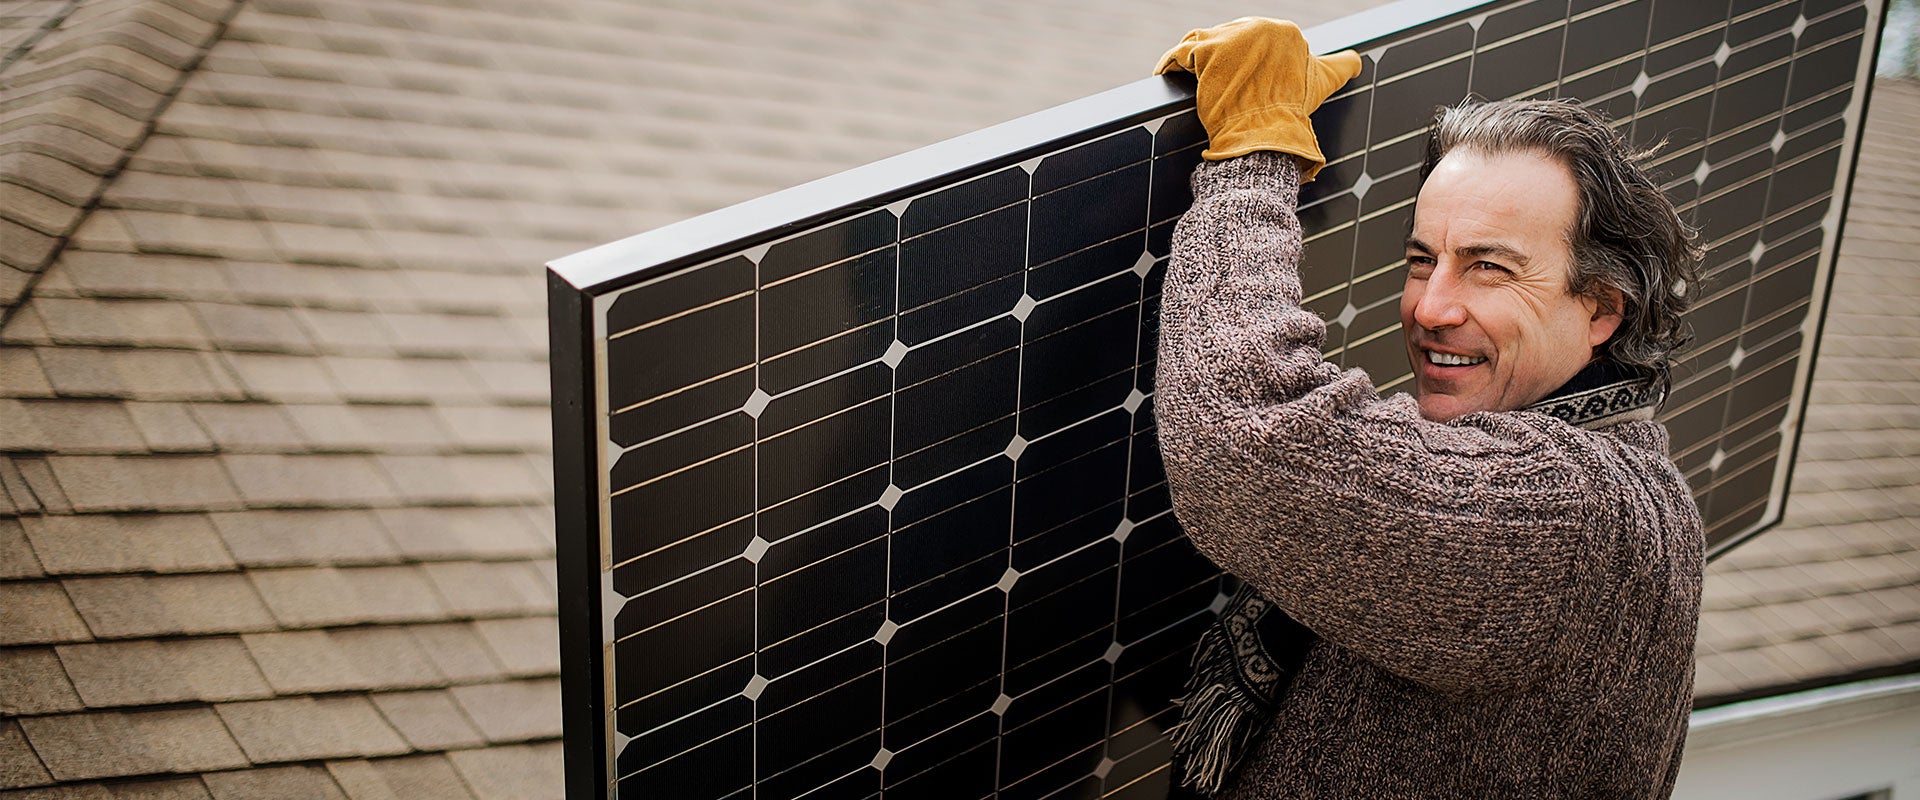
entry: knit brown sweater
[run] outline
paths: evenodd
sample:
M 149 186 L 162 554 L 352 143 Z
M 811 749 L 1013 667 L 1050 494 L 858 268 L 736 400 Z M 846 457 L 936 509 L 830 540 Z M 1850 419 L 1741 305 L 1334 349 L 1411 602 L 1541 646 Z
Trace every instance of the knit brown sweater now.
M 1258 152 L 1199 166 L 1193 177 L 1195 204 L 1178 225 L 1162 305 L 1155 415 L 1178 518 L 1201 551 L 1320 635 L 1269 729 L 1223 797 L 1234 798 L 1662 798 L 1670 795 L 1688 720 L 1703 557 L 1701 522 L 1685 481 L 1667 457 L 1667 431 L 1653 422 L 1627 422 L 1592 432 L 1531 412 L 1475 413 L 1445 424 L 1425 421 L 1408 395 L 1379 398 L 1367 375 L 1323 362 L 1324 323 L 1300 306 L 1299 170 L 1293 156 Z

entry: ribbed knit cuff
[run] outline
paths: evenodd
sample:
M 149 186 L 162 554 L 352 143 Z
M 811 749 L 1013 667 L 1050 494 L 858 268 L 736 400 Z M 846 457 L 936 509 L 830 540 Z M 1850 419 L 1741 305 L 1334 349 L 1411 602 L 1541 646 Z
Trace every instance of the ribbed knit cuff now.
M 1219 161 L 1202 161 L 1193 174 L 1193 190 L 1196 198 L 1217 192 L 1248 189 L 1294 198 L 1298 196 L 1304 164 L 1299 157 L 1288 153 L 1269 151 L 1255 151 L 1241 156 Z

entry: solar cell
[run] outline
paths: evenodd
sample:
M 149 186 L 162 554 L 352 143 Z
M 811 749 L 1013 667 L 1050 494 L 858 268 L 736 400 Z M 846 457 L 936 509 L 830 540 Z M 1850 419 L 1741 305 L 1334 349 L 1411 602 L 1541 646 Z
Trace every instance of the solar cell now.
M 1186 544 L 1171 513 L 1152 424 L 1155 313 L 1172 225 L 1191 200 L 1186 182 L 1206 139 L 1191 110 L 1190 82 L 1156 78 L 553 263 L 552 279 L 556 476 L 570 796 L 687 798 L 1165 796 L 1165 728 L 1193 641 L 1223 603 L 1226 579 Z M 1303 194 L 1306 305 L 1329 320 L 1328 359 L 1367 369 L 1384 392 L 1406 387 L 1396 305 L 1426 123 L 1435 107 L 1466 97 L 1573 97 L 1603 108 L 1638 142 L 1666 141 L 1654 164 L 1664 188 L 1701 229 L 1709 252 L 1696 331 L 1663 414 L 1718 551 L 1778 521 L 1863 110 L 1880 4 L 1829 0 L 1577 0 L 1470 3 L 1414 0 L 1309 31 L 1312 42 L 1361 49 L 1365 71 L 1315 117 L 1330 164 Z

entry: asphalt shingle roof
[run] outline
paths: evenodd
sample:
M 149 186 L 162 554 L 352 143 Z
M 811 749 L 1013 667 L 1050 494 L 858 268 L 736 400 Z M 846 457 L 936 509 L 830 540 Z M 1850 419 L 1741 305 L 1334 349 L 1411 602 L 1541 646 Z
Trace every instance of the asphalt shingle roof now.
M 67 0 L 9 3 L 0 14 L 0 450 L 0 798 L 238 797 L 511 798 L 558 796 L 561 782 L 542 263 L 565 254 L 1136 79 L 1185 30 L 1254 12 L 1321 21 L 1340 12 L 1309 3 L 1028 1 L 784 4 L 760 0 L 554 0 Z M 1920 451 L 1913 414 L 1915 311 L 1909 226 L 1920 164 L 1906 155 L 1920 90 L 1895 83 L 1879 95 L 1789 525 L 1715 566 L 1702 640 L 1702 694 L 1729 694 L 1915 658 L 1916 493 L 1906 461 Z

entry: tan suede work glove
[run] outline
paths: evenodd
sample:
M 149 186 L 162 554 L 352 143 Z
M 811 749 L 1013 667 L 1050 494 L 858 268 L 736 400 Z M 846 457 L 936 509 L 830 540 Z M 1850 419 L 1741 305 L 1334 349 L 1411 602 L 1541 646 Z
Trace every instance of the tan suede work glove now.
M 1160 59 L 1155 75 L 1177 70 L 1193 73 L 1197 80 L 1196 100 L 1199 116 L 1210 137 L 1210 147 L 1201 155 L 1208 160 L 1221 160 L 1260 150 L 1292 153 L 1304 161 L 1302 181 L 1310 181 L 1325 163 L 1308 117 L 1330 95 L 1359 73 L 1362 59 L 1352 49 L 1322 57 L 1313 56 L 1299 27 L 1294 22 L 1258 17 L 1247 17 L 1210 28 L 1194 30 Z

